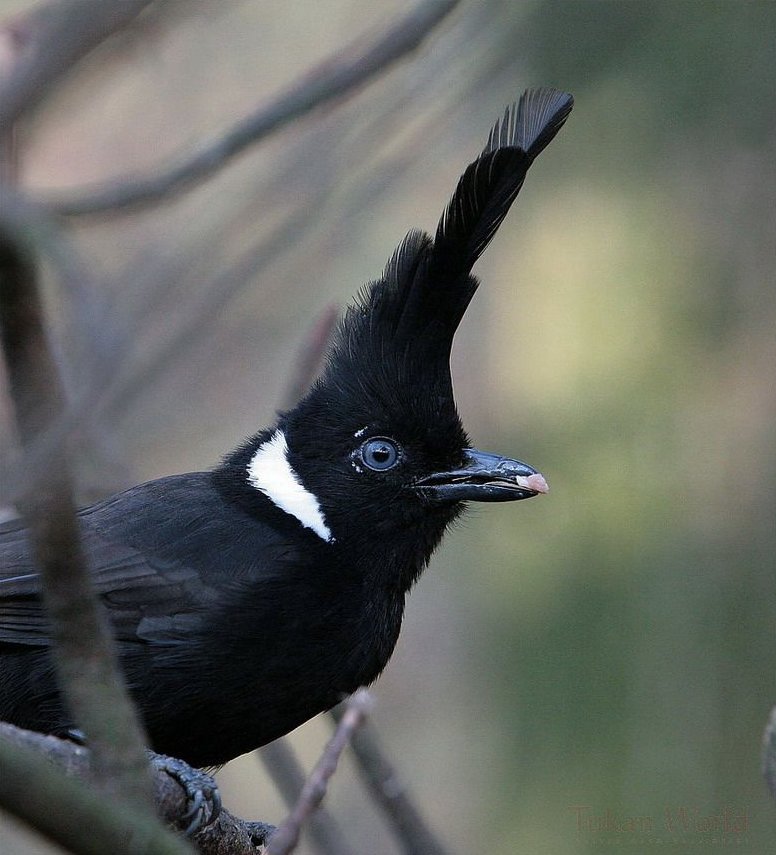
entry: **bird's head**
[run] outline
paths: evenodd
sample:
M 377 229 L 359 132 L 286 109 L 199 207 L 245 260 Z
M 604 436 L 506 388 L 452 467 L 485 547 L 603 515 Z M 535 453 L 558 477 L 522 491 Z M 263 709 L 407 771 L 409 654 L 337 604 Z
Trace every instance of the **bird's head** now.
M 418 231 L 410 232 L 391 257 L 381 278 L 365 287 L 347 311 L 333 339 L 324 372 L 296 408 L 281 415 L 276 426 L 252 439 L 237 455 L 250 484 L 327 543 L 347 543 L 369 537 L 373 542 L 394 545 L 403 539 L 418 538 L 426 558 L 466 501 L 516 501 L 548 491 L 543 477 L 523 462 L 472 449 L 454 402 L 449 360 L 454 334 L 479 283 L 469 271 L 492 238 L 520 189 L 530 164 L 561 128 L 572 106 L 571 96 L 551 89 L 529 90 L 493 129 L 484 152 L 465 170 L 433 237 Z

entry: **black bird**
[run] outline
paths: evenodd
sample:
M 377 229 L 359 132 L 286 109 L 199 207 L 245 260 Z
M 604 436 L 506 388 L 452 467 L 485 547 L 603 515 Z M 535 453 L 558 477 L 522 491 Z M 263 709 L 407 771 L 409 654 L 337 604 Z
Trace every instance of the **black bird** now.
M 464 172 L 433 236 L 412 230 L 394 252 L 381 278 L 364 288 L 339 325 L 322 375 L 295 408 L 280 414 L 275 425 L 248 439 L 213 471 L 176 475 L 136 486 L 80 512 L 81 533 L 96 588 L 110 617 L 126 679 L 141 713 L 153 748 L 198 766 L 216 766 L 283 735 L 379 675 L 390 658 L 400 630 L 406 596 L 447 529 L 469 501 L 513 501 L 547 491 L 543 477 L 525 463 L 472 449 L 455 406 L 448 362 L 454 333 L 479 283 L 469 273 L 515 200 L 530 165 L 560 129 L 572 108 L 572 96 L 547 88 L 527 91 L 492 130 L 484 151 Z M 42 732 L 63 732 L 74 726 L 56 689 L 38 576 L 23 525 L 15 521 L 0 526 L 0 719 Z

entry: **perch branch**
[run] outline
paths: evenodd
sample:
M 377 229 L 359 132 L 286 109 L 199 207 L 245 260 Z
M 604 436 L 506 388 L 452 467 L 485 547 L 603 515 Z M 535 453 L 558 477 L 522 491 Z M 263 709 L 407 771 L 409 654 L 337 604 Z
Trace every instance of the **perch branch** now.
M 160 835 L 158 823 L 150 823 L 148 818 L 107 803 L 85 787 L 83 783 L 93 781 L 90 750 L 73 742 L 25 730 L 0 721 L 0 763 L 7 772 L 0 776 L 0 804 L 25 820 L 56 842 L 75 851 L 114 854 L 146 852 L 183 854 L 190 851 L 181 839 L 173 838 L 173 845 Z M 221 807 L 218 819 L 191 838 L 201 855 L 257 855 L 265 826 L 259 823 L 245 822 Z M 188 807 L 187 795 L 176 779 L 163 770 L 153 769 L 154 799 L 158 814 L 169 824 L 178 827 L 188 824 L 191 818 L 184 815 Z
M 47 751 L 35 742 L 51 741 L 67 745 L 65 741 L 20 730 L 7 724 L 0 724 L 0 805 L 22 819 L 52 841 L 79 855 L 103 855 L 107 852 L 122 855 L 143 852 L 159 855 L 184 855 L 191 851 L 184 841 L 169 833 L 154 815 L 104 798 L 97 789 L 64 774 L 51 761 L 59 762 L 62 751 Z M 80 765 L 80 757 L 68 761 L 71 768 Z M 73 752 L 87 752 L 70 743 Z

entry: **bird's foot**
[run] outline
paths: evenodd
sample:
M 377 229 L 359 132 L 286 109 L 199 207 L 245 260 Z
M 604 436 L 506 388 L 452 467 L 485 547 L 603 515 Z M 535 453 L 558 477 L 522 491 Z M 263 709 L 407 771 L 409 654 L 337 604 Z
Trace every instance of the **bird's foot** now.
M 149 751 L 152 766 L 156 769 L 166 772 L 180 784 L 186 793 L 187 801 L 187 809 L 180 819 L 182 825 L 189 821 L 182 830 L 186 836 L 190 836 L 208 826 L 216 820 L 221 810 L 221 798 L 217 785 L 212 777 L 204 771 L 192 767 L 183 760 Z
M 168 774 L 176 780 L 186 793 L 187 803 L 187 811 L 179 818 L 185 836 L 191 836 L 214 822 L 220 813 L 222 804 L 217 784 L 210 775 L 189 765 L 185 761 L 149 750 L 149 756 L 152 767 Z M 259 844 L 274 831 L 274 826 L 256 822 L 250 832 Z M 69 728 L 62 733 L 62 737 L 81 745 L 87 745 L 84 733 L 77 728 Z

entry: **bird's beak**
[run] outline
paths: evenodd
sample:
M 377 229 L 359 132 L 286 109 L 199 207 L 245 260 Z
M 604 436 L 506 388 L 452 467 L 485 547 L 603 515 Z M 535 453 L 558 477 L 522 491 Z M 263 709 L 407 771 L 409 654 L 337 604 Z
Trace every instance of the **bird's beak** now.
M 512 501 L 533 497 L 540 493 L 547 493 L 549 488 L 543 476 L 530 466 L 519 461 L 475 449 L 467 449 L 464 453 L 464 464 L 455 470 L 434 473 L 416 482 L 414 486 L 415 491 L 425 499 L 441 502 L 454 501 Z

